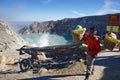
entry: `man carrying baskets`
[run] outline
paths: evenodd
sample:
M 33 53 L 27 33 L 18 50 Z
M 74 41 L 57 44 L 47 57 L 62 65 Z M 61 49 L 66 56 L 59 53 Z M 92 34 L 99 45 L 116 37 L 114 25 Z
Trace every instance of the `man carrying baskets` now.
M 94 68 L 93 64 L 96 56 L 98 53 L 99 52 L 101 51 L 100 43 L 99 42 L 99 38 L 96 34 L 97 31 L 96 30 L 93 26 L 92 28 L 90 28 L 89 32 L 84 34 L 83 39 L 82 40 L 87 43 L 88 46 L 86 50 L 87 51 L 86 60 L 87 65 L 86 78 L 85 80 L 87 80 L 90 74 L 93 74 Z

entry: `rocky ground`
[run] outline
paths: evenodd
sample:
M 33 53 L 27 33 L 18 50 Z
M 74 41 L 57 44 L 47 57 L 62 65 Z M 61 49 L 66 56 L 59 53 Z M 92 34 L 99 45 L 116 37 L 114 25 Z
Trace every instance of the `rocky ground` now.
M 59 67 L 54 68 L 56 67 L 54 65 L 52 69 L 51 68 L 47 69 L 43 68 L 37 74 L 33 74 L 33 72 L 32 70 L 25 72 L 20 72 L 19 65 L 20 64 L 13 65 L 14 62 L 18 61 L 19 57 L 18 52 L 16 52 L 16 50 L 17 48 L 26 44 L 23 40 L 8 27 L 4 22 L 0 21 L 0 56 L 0 80 L 84 80 L 86 74 L 85 73 L 85 66 L 82 62 L 78 61 L 69 61 L 70 64 L 59 64 Z M 119 49 L 114 49 L 113 51 L 105 50 L 100 52 L 96 59 L 95 64 L 95 69 L 94 74 L 89 77 L 89 80 L 120 80 L 120 60 L 120 51 L 117 50 Z M 26 57 L 25 55 L 24 57 Z
M 85 76 L 85 72 L 84 71 L 85 65 L 82 63 L 78 61 L 77 62 L 73 62 L 73 64 L 71 64 L 68 66 L 64 68 L 60 69 L 50 69 L 48 70 L 43 68 L 39 73 L 35 74 L 32 73 L 32 70 L 25 72 L 23 72 L 19 73 L 20 69 L 19 70 L 19 65 L 10 65 L 4 66 L 3 70 L 0 71 L 0 80 L 84 80 Z M 119 71 L 120 65 L 120 51 L 119 53 L 118 49 L 114 49 L 113 51 L 107 51 L 109 50 L 101 51 L 96 59 L 95 63 L 94 66 L 95 64 L 95 69 L 94 74 L 89 77 L 89 80 L 120 80 L 120 69 Z

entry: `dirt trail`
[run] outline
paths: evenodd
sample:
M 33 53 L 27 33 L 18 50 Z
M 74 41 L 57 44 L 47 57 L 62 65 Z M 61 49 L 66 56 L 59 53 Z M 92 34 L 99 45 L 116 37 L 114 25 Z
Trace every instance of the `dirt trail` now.
M 118 49 L 114 49 L 112 52 L 108 50 L 102 51 L 100 52 L 96 59 L 95 64 L 94 62 L 95 68 L 94 75 L 91 75 L 89 78 L 89 80 L 120 80 L 120 51 L 119 53 Z M 56 78 L 53 79 L 56 80 L 54 79 L 60 80 L 84 80 L 85 76 L 85 74 L 78 74 L 80 75 L 67 76 Z
M 95 66 L 95 68 L 94 75 L 91 75 L 89 78 L 89 80 L 120 80 L 120 51 L 119 53 L 118 49 L 114 49 L 112 52 L 108 50 L 102 51 L 100 52 L 96 59 L 94 64 Z M 67 76 L 60 78 L 62 77 L 59 78 L 55 78 L 58 80 L 84 80 L 85 76 L 85 74 L 80 74 L 82 75 Z
M 98 56 L 95 62 L 95 70 L 94 75 L 90 76 L 90 79 L 88 80 L 94 80 L 92 79 L 97 80 L 120 80 L 120 51 L 119 53 L 118 49 L 114 49 L 112 52 L 107 50 L 106 51 L 102 51 Z

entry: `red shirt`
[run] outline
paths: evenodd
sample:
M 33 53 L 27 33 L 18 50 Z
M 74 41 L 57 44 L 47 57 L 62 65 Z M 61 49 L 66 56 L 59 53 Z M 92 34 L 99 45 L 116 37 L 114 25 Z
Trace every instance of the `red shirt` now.
M 87 46 L 87 51 L 90 55 L 94 57 L 97 53 L 101 51 L 101 46 L 100 48 L 99 40 L 98 36 L 91 37 L 90 35 L 84 35 L 83 40 L 84 41 L 87 43 L 88 47 Z

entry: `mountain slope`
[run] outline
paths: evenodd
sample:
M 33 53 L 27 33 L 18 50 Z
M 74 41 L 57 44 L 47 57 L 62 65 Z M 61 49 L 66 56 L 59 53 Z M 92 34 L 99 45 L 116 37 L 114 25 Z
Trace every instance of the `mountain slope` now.
M 0 51 L 4 51 L 4 50 L 16 48 L 24 45 L 25 44 L 26 44 L 24 40 L 14 32 L 13 32 L 7 24 L 2 21 L 0 21 Z
M 42 23 L 38 22 L 35 22 L 29 26 L 22 28 L 24 29 L 19 30 L 19 33 L 24 34 L 39 33 L 47 32 L 59 34 L 57 35 L 71 35 L 72 30 L 76 27 L 75 26 L 79 24 L 80 25 L 87 28 L 88 29 L 90 27 L 96 27 L 98 32 L 99 37 L 100 36 L 106 33 L 106 27 L 108 23 L 108 15 L 102 15 L 100 16 L 90 16 L 79 18 L 68 18 L 70 19 L 66 18 L 61 20 L 56 21 L 52 21 L 40 22 Z M 119 22 L 120 24 L 120 21 Z

